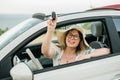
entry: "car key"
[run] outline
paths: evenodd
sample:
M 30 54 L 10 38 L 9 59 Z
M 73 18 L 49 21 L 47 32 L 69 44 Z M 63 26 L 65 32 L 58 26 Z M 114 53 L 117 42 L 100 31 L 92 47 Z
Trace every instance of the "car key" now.
M 56 18 L 56 13 L 54 12 L 52 12 L 52 20 L 55 20 Z

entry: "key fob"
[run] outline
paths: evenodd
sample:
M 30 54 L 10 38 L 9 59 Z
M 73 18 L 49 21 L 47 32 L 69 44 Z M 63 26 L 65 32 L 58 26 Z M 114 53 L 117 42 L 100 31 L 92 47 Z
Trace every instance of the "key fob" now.
M 56 13 L 54 12 L 52 12 L 52 20 L 55 20 L 56 18 Z

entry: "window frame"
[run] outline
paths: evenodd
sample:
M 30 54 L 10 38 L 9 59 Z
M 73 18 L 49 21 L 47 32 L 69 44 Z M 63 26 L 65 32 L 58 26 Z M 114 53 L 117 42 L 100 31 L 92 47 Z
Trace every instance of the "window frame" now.
M 49 71 L 63 68 L 72 66 L 81 64 L 93 61 L 106 58 L 111 56 L 107 55 L 103 55 L 105 56 L 94 57 L 96 58 L 87 59 L 82 61 L 72 62 L 74 63 L 65 64 L 61 65 L 48 68 L 41 70 L 35 71 L 34 74 L 41 73 Z M 78 23 L 90 22 L 95 21 L 102 21 L 105 25 L 106 26 L 106 25 L 105 22 L 107 17 L 89 17 L 87 18 L 82 18 L 74 19 L 70 20 L 57 23 L 57 27 L 55 28 L 58 28 L 64 25 L 64 26 Z M 105 28 L 108 29 L 106 27 Z M 108 34 L 108 30 L 107 33 Z M 108 37 L 109 37 L 110 36 L 108 36 Z M 111 50 L 111 47 L 110 48 Z

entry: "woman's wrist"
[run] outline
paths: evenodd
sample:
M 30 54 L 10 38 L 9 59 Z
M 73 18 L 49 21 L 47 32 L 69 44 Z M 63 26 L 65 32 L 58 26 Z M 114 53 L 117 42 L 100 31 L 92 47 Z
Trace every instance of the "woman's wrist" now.
M 50 29 L 48 30 L 47 31 L 48 34 L 53 34 L 54 32 L 55 31 Z

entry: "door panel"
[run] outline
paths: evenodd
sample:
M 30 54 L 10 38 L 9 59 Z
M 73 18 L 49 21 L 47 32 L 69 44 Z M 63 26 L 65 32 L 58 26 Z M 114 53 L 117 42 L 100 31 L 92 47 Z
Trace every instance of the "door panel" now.
M 35 74 L 34 75 L 34 80 L 111 80 L 116 74 L 120 74 L 120 55 L 116 55 L 118 56 L 115 56 L 99 60 L 89 62 L 85 63 L 72 66 L 67 67 L 54 70 L 46 72 Z

